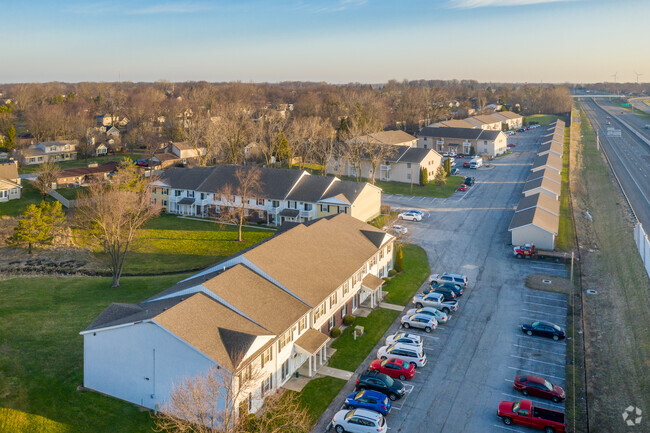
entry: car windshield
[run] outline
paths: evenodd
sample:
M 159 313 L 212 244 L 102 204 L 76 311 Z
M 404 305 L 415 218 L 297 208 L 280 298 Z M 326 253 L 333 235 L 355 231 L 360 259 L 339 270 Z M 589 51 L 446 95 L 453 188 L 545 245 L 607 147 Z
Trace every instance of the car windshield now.
M 355 410 L 353 410 L 349 411 L 345 416 L 344 419 L 347 421 L 354 416 Z
M 553 389 L 553 386 L 549 381 L 545 380 L 544 383 L 545 387 L 550 391 L 554 390 Z
M 387 364 L 388 360 L 387 358 L 386 360 L 384 360 L 380 363 L 381 367 L 383 367 Z
M 561 331 L 561 329 L 558 325 L 552 324 L 554 325 L 551 325 L 555 330 L 560 331 Z
M 540 325 L 540 322 L 533 322 L 532 325 L 532 327 L 536 328 L 537 327 Z
M 355 396 L 354 398 L 355 400 L 361 398 L 364 394 L 365 391 L 361 390 L 363 391 L 358 392 Z
M 394 381 L 391 377 L 387 376 L 385 378 L 385 382 L 388 387 L 392 387 L 394 383 Z
M 512 412 L 516 413 L 517 412 L 518 412 L 520 405 L 520 403 L 518 402 L 514 402 L 512 408 Z

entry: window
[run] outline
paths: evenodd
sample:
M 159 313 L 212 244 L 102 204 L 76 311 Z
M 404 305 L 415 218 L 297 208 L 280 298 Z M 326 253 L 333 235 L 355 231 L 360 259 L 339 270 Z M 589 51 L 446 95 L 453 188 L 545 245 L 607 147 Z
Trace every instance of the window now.
M 307 211 L 311 211 L 312 209 L 312 204 L 308 203 L 304 203 L 304 210 Z
M 281 369 L 281 376 L 283 381 L 286 380 L 289 375 L 289 364 L 290 360 L 287 360 L 282 364 Z
M 410 180 L 411 179 L 411 175 L 409 172 L 407 175 L 407 179 Z
M 321 205 L 321 211 L 324 212 L 329 212 L 329 205 Z
M 200 200 L 204 200 L 206 198 L 206 194 L 204 193 L 200 193 Z
M 300 320 L 298 326 L 298 332 L 300 333 L 306 329 L 307 327 L 307 317 L 309 316 L 303 316 Z
M 175 190 L 174 193 L 175 193 L 175 197 L 180 197 L 182 192 L 182 191 L 179 190 Z
M 266 350 L 262 353 L 261 360 L 261 367 L 263 368 L 265 364 L 271 361 L 272 359 L 273 353 L 272 351 L 273 345 Z
M 328 321 L 328 330 L 331 331 L 335 326 L 335 317 L 334 315 L 330 317 Z
M 407 168 L 410 169 L 411 167 L 411 163 L 407 163 Z
M 425 141 L 427 141 L 427 137 L 423 137 L 423 141 L 427 142 Z
M 342 287 L 343 294 L 344 296 L 348 294 L 349 292 L 349 281 L 345 281 Z
M 337 303 L 337 292 L 335 291 L 330 297 L 330 301 L 329 299 L 330 304 L 330 308 L 334 308 L 334 307 Z
M 167 200 L 163 200 L 162 204 L 163 206 L 167 206 L 168 205 Z
M 382 260 L 384 257 L 384 251 L 382 248 L 379 253 L 379 260 Z
M 314 323 L 323 315 L 326 313 L 326 306 L 325 302 L 323 302 L 315 309 L 313 315 L 314 319 Z
M 392 248 L 392 243 L 390 244 L 388 244 L 386 248 L 387 254 L 391 252 Z
M 273 202 L 272 200 L 272 207 L 275 208 L 279 207 L 279 201 L 274 200 Z
M 187 197 L 194 198 L 195 194 L 194 195 L 194 191 L 187 191 Z
M 289 329 L 291 330 L 286 331 L 280 338 L 278 342 L 278 352 L 282 351 L 284 347 L 288 345 L 293 339 L 293 329 Z
M 256 202 L 257 205 L 259 206 L 263 206 L 264 204 L 264 199 L 262 199 L 258 198 Z
M 236 197 L 237 196 L 233 195 L 230 197 L 230 199 L 232 203 L 236 202 Z
M 342 320 L 347 314 L 347 303 L 346 306 L 345 304 L 341 310 L 341 316 Z
M 156 203 L 156 198 L 151 198 L 151 204 L 155 205 Z
M 270 376 L 262 382 L 262 388 L 261 386 L 262 395 L 263 395 L 272 389 L 272 375 L 268 375 Z
M 252 368 L 251 363 L 241 370 L 239 377 L 240 379 L 240 384 L 245 384 L 251 378 L 252 374 Z

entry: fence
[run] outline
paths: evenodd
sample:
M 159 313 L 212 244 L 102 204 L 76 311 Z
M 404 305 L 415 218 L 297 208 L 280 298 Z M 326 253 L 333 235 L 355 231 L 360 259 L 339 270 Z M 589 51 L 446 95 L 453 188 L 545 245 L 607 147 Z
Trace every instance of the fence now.
M 58 201 L 65 207 L 69 209 L 70 208 L 75 206 L 75 200 L 70 200 L 66 198 L 55 190 L 50 190 L 49 195 Z
M 634 230 L 634 237 L 637 248 L 641 256 L 644 266 L 650 278 L 650 242 L 647 235 L 644 230 L 641 223 L 637 223 Z

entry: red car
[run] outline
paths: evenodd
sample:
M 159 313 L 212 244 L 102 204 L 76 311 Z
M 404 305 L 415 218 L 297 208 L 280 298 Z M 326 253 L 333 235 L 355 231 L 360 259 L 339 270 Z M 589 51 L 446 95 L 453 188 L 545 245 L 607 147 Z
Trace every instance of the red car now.
M 378 359 L 371 362 L 371 363 L 368 369 L 378 371 L 391 377 L 401 379 L 399 380 L 411 379 L 414 377 L 415 371 L 415 365 L 397 358 L 387 358 L 389 359 L 382 360 Z
M 530 400 L 522 400 L 518 402 L 504 401 L 499 404 L 497 414 L 506 425 L 516 424 L 542 430 L 548 433 L 565 433 L 565 417 L 564 413 L 546 409 L 535 407 Z
M 468 161 L 464 162 L 463 163 L 463 168 L 470 168 L 470 162 L 466 162 Z
M 565 391 L 560 387 L 549 382 L 541 377 L 529 375 L 530 376 L 516 376 L 514 383 L 514 389 L 521 392 L 525 396 L 529 395 L 552 400 L 554 402 L 564 401 L 566 397 Z
M 508 149 L 509 148 L 513 148 L 516 147 L 516 144 L 510 143 L 511 144 L 507 144 Z
M 466 155 L 462 153 L 458 153 L 460 154 L 457 154 L 457 158 L 464 158 L 465 156 Z
M 466 184 L 461 184 L 458 189 L 460 191 L 467 191 L 468 187 Z

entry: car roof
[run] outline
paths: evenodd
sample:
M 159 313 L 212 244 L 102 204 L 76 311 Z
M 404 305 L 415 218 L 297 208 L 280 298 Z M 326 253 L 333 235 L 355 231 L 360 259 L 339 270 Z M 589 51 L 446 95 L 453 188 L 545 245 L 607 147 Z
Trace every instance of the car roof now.
M 425 298 L 430 297 L 436 297 L 438 298 L 443 297 L 443 294 L 438 292 L 433 291 L 431 292 L 430 292 L 424 296 Z
M 400 333 L 396 333 L 393 338 L 395 339 L 404 337 L 409 338 L 421 340 L 421 336 L 417 335 L 418 334 Z
M 388 348 L 404 349 L 407 350 L 414 350 L 414 346 L 401 343 L 398 342 L 393 344 Z
M 411 318 L 413 317 L 422 318 L 427 320 L 431 322 L 433 322 L 433 318 L 429 315 L 424 314 L 420 313 L 416 313 L 410 316 Z M 400 343 L 395 343 L 398 344 Z
M 442 274 L 442 276 L 446 276 L 462 278 L 464 279 L 467 278 L 466 276 L 461 274 L 457 274 L 445 272 L 445 273 Z
M 355 397 L 360 393 L 364 393 L 361 395 L 377 398 L 382 398 L 382 399 L 386 397 L 386 395 L 380 392 L 372 390 L 364 389 L 366 390 L 355 391 L 354 393 Z
M 373 411 L 365 409 L 354 409 L 354 413 L 356 416 L 360 416 L 369 419 L 377 421 L 383 416 L 380 413 Z
M 416 309 L 416 314 L 419 314 L 418 311 L 429 311 L 435 313 L 439 311 L 436 308 L 432 307 L 424 307 Z

